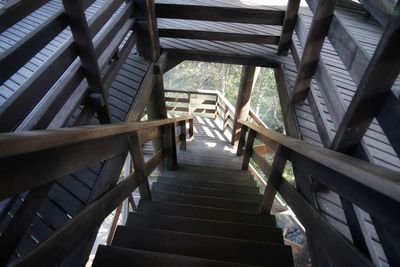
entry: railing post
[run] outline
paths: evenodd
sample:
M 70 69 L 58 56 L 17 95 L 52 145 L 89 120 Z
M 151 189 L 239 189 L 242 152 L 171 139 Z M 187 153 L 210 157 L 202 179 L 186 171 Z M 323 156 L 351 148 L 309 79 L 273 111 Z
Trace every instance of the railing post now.
M 278 145 L 272 166 L 272 170 L 265 190 L 262 202 L 260 207 L 259 212 L 269 214 L 271 210 L 275 197 L 276 193 L 278 190 L 280 185 L 283 178 L 282 176 L 286 163 L 288 159 L 290 150 L 282 145 Z
M 251 129 L 250 128 L 247 139 L 245 147 L 243 159 L 242 170 L 248 170 L 248 168 L 253 151 L 253 147 L 256 135 L 257 135 L 257 132 L 255 130 Z
M 175 127 L 174 123 L 170 123 L 172 124 L 165 125 L 163 128 L 164 134 L 164 146 L 166 158 L 165 162 L 165 166 L 166 170 L 174 170 L 177 165 L 177 157 L 175 133 Z
M 194 121 L 192 117 L 190 120 L 189 118 L 189 139 L 191 140 L 194 136 Z
M 185 151 L 186 149 L 186 138 L 187 134 L 186 127 L 186 121 L 181 121 L 179 122 L 180 130 L 180 150 L 181 150 Z
M 241 128 L 240 136 L 238 144 L 236 156 L 242 156 L 244 153 L 244 148 L 246 140 L 246 136 L 248 129 L 249 128 L 245 125 L 242 125 Z
M 141 142 L 140 137 L 138 132 L 134 132 L 131 134 L 129 134 L 130 151 L 132 158 L 135 173 L 136 173 L 139 185 L 139 190 L 141 199 L 147 200 L 151 200 L 151 195 L 149 183 L 146 174 L 145 163 L 143 151 Z
M 191 101 L 192 103 L 191 98 L 191 93 L 188 93 L 188 103 L 189 101 L 188 106 L 188 111 L 189 115 L 192 115 L 193 112 L 192 107 Z

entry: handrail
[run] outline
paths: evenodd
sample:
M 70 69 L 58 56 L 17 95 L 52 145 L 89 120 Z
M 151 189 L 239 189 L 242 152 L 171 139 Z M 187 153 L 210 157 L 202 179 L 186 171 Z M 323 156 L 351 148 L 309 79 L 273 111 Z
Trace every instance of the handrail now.
M 116 123 L 109 125 L 86 126 L 69 128 L 64 128 L 48 130 L 40 130 L 12 133 L 4 133 L 0 134 L 0 158 L 8 157 L 26 153 L 44 150 L 78 143 L 87 141 L 134 132 L 140 130 L 156 127 L 164 125 L 193 119 L 192 117 L 188 116 L 159 120 L 139 122 Z
M 335 151 L 325 148 L 319 147 L 314 145 L 276 132 L 243 120 L 239 120 L 240 123 L 254 130 L 260 135 L 276 142 L 303 156 L 339 173 L 350 178 L 359 183 L 364 185 L 385 195 L 398 201 L 400 201 L 400 173 L 393 170 L 364 161 Z
M 400 228 L 398 224 L 400 220 L 400 173 L 390 169 L 372 164 L 368 162 L 293 138 L 243 120 L 238 120 L 242 127 L 238 148 L 238 155 L 242 154 L 244 149 L 242 170 L 247 170 L 249 166 L 251 157 L 256 164 L 268 177 L 268 181 L 260 208 L 260 213 L 270 213 L 277 191 L 279 193 L 303 224 L 313 240 L 329 258 L 335 266 L 373 266 L 372 262 L 352 243 L 334 228 L 296 188 L 283 178 L 283 172 L 287 161 L 291 161 L 293 167 L 316 180 L 348 201 L 364 210 L 389 233 L 397 236 L 400 232 Z M 271 148 L 277 147 L 272 165 L 258 153 L 254 146 L 255 138 Z
M 58 178 L 96 163 L 116 156 L 128 152 L 132 142 L 131 137 L 137 135 L 135 149 L 139 148 L 139 143 L 147 141 L 143 134 L 150 135 L 151 139 L 160 138 L 164 135 L 171 147 L 176 145 L 175 128 L 180 126 L 181 132 L 178 140 L 185 142 L 187 140 L 181 136 L 186 134 L 186 127 L 185 122 L 189 120 L 189 136 L 193 136 L 193 117 L 182 117 L 154 121 L 111 124 L 113 125 L 89 126 L 63 129 L 0 134 L 0 200 L 53 181 Z M 143 169 L 144 174 L 148 173 L 148 169 Z M 170 132 L 165 127 L 172 127 Z M 180 148 L 186 148 L 183 144 Z

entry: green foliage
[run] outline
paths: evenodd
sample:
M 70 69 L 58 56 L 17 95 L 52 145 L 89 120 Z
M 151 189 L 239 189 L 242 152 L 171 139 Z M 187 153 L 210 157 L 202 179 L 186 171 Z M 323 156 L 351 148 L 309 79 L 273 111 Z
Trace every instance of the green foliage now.
M 185 61 L 164 75 L 165 88 L 170 89 L 198 89 L 217 90 L 223 93 L 226 98 L 235 106 L 238 90 L 240 83 L 242 67 L 237 65 L 201 62 L 189 61 Z M 273 69 L 261 68 L 251 98 L 251 108 L 262 120 L 269 128 L 282 133 L 284 129 L 282 121 L 282 116 Z

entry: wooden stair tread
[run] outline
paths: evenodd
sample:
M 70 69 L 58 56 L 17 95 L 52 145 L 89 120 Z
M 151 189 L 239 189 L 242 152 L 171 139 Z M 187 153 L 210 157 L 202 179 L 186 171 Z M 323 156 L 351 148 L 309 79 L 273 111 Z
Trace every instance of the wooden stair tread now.
M 213 197 L 229 199 L 236 200 L 242 200 L 260 202 L 262 199 L 262 195 L 258 194 L 245 193 L 226 190 L 217 188 L 196 186 L 184 185 L 165 183 L 162 181 L 158 181 L 152 184 L 152 190 L 160 190 L 168 192 L 172 192 L 186 194 L 196 195 L 208 197 Z
M 161 230 L 176 231 L 212 236 L 216 236 L 239 239 L 271 243 L 283 244 L 283 235 L 281 230 L 273 227 L 269 227 L 245 224 L 241 224 L 221 221 L 210 220 L 171 216 L 136 212 L 134 213 L 130 213 L 126 224 L 128 226 L 144 226 Z
M 212 267 L 250 267 L 255 265 L 252 265 L 226 262 L 207 259 L 178 255 L 133 249 L 111 246 L 105 246 L 101 245 L 98 249 L 92 267 L 108 267 L 113 266 L 124 267 L 139 266 L 156 267 L 161 266 L 190 267 L 203 267 L 207 266 Z
M 259 202 L 244 201 L 228 199 L 202 196 L 196 195 L 185 194 L 169 192 L 156 190 L 152 190 L 152 199 L 156 201 L 165 202 L 179 203 L 200 206 L 225 209 L 243 211 L 253 212 L 257 212 L 260 206 Z
M 195 218 L 230 222 L 237 223 L 254 224 L 264 226 L 268 226 L 275 227 L 275 217 L 267 214 L 258 214 L 240 211 L 228 210 L 224 209 L 207 207 L 188 205 L 181 204 L 175 203 L 169 203 L 154 201 L 146 201 L 140 200 L 137 211 L 141 212 L 165 215 Z
M 159 176 L 157 179 L 158 183 L 159 182 L 177 185 L 185 185 L 190 186 L 205 187 L 219 189 L 227 190 L 235 192 L 248 193 L 256 194 L 260 193 L 258 188 L 254 186 L 250 186 L 234 184 L 215 182 L 206 181 L 202 180 L 186 179 L 174 177 Z
M 181 179 L 194 181 L 198 181 L 212 183 L 229 184 L 241 186 L 249 186 L 256 187 L 256 182 L 252 179 L 248 178 L 244 179 L 236 179 L 232 177 L 231 178 L 225 177 L 208 176 L 202 175 L 197 175 L 190 173 L 177 173 L 176 175 L 172 175 L 166 172 L 163 172 L 162 177 L 165 177 L 177 179 Z
M 129 248 L 146 250 L 164 253 L 176 254 L 194 257 L 257 265 L 293 266 L 293 262 L 291 252 L 291 248 L 280 244 L 268 244 L 260 242 L 249 241 L 193 234 L 179 232 L 159 230 L 143 227 L 131 227 L 119 226 L 116 230 L 112 245 Z

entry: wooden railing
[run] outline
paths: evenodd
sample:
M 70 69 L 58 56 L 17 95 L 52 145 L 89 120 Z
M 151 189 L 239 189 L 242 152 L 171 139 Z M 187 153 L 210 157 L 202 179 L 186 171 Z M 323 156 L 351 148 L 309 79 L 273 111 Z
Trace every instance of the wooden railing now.
M 400 219 L 400 173 L 365 161 L 302 141 L 245 121 L 239 121 L 242 125 L 242 129 L 237 152 L 238 155 L 243 155 L 243 162 L 242 169 L 247 170 L 251 158 L 268 178 L 268 182 L 259 212 L 269 213 L 271 209 L 277 191 L 292 209 L 308 231 L 310 236 L 328 257 L 335 266 L 373 266 L 371 261 L 322 217 L 308 201 L 287 181 L 281 176 L 288 160 L 296 168 L 311 176 L 319 182 L 345 199 L 361 208 L 382 224 L 387 232 L 397 236 L 400 232 L 399 223 Z M 272 165 L 253 148 L 255 138 L 276 152 Z
M 76 40 L 71 37 L 35 71 L 32 77 L 23 84 L 2 106 L 0 110 L 0 132 L 14 131 L 28 114 L 32 116 L 27 124 L 23 126 L 21 130 L 46 128 L 59 111 L 62 115 L 59 120 L 66 121 L 85 97 L 92 93 L 85 78 L 85 73 L 79 55 L 79 45 L 82 45 L 82 40 Z M 106 2 L 102 8 L 87 21 L 90 41 L 93 40 L 94 54 L 98 63 L 105 89 L 110 86 L 120 68 L 132 49 L 136 41 L 135 36 L 132 32 L 135 20 L 132 16 L 133 12 L 133 1 L 114 0 Z M 0 57 L 0 84 L 7 80 L 49 43 L 71 24 L 72 19 L 67 16 L 66 11 L 61 8 L 47 20 L 3 53 Z M 20 20 L 20 14 L 27 15 L 48 1 L 21 1 L 7 9 L 1 11 L 1 32 Z M 81 0 L 79 4 L 85 9 L 95 2 L 94 0 Z M 47 99 L 44 103 L 38 103 L 46 95 Z M 69 104 L 64 106 L 66 99 L 70 99 Z M 30 114 L 33 109 L 35 114 Z M 98 34 L 102 29 L 102 35 Z M 118 14 L 114 15 L 118 9 Z
M 10 197 L 54 181 L 61 176 L 74 172 L 98 162 L 129 152 L 132 158 L 135 171 L 119 183 L 104 193 L 83 210 L 62 228 L 57 231 L 47 240 L 42 243 L 14 266 L 54 266 L 69 254 L 79 243 L 90 235 L 113 210 L 137 188 L 139 188 L 141 198 L 151 200 L 151 195 L 148 180 L 149 175 L 164 159 L 166 169 L 173 169 L 177 164 L 176 142 L 181 141 L 181 149 L 185 149 L 187 132 L 186 124 L 189 123 L 189 137 L 193 137 L 193 122 L 191 117 L 183 117 L 170 119 L 132 123 L 122 123 L 103 126 L 90 126 L 41 131 L 34 131 L 0 135 L 0 200 Z M 143 144 L 152 140 L 161 140 L 162 148 L 158 151 L 146 162 L 143 153 Z M 118 177 L 109 177 L 109 180 L 117 181 Z M 176 136 L 176 126 L 180 129 L 178 136 Z M 10 247 L 10 251 L 14 252 L 14 247 Z

